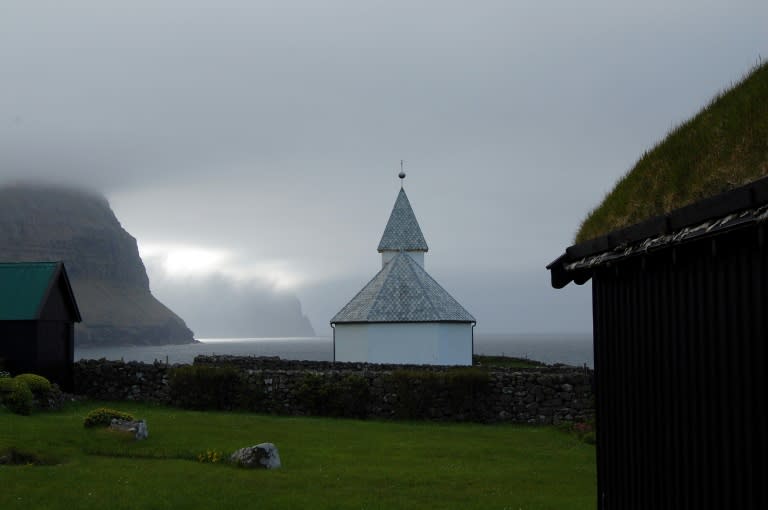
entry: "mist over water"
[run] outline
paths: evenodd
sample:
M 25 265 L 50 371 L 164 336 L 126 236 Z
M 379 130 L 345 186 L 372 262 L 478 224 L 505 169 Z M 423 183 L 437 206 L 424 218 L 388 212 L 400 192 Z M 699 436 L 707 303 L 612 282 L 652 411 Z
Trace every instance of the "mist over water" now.
M 301 360 L 331 361 L 333 356 L 332 337 L 282 337 L 278 338 L 219 338 L 199 339 L 201 343 L 193 344 L 157 346 L 128 346 L 75 348 L 75 359 L 105 359 L 146 362 L 191 363 L 196 355 L 278 356 L 284 359 Z M 550 364 L 558 363 L 593 366 L 591 333 L 580 334 L 475 334 L 474 354 L 514 356 L 540 361 Z

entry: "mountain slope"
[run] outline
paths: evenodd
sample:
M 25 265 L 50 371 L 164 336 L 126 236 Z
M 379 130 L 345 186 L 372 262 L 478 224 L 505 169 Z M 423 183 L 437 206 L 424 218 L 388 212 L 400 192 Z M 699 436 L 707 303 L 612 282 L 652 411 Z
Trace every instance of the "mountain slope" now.
M 76 326 L 76 345 L 162 344 L 194 343 L 193 334 L 179 317 L 151 295 L 148 278 L 137 248 L 136 240 L 124 230 L 103 197 L 75 190 L 26 185 L 0 187 L 0 261 L 64 260 L 84 322 Z
M 669 133 L 665 139 L 643 155 L 631 170 L 623 176 L 601 204 L 588 215 L 576 236 L 576 242 L 585 241 L 716 194 L 726 191 L 768 175 L 768 63 L 763 63 L 755 68 L 736 85 L 715 97 L 701 112 Z

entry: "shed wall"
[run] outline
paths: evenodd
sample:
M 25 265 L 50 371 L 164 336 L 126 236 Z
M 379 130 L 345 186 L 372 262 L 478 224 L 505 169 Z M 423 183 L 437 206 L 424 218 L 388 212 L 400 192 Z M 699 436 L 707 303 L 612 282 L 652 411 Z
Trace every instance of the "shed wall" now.
M 37 354 L 37 325 L 35 321 L 0 321 L 0 358 L 5 368 L 13 373 L 31 371 L 35 366 L 35 361 Z
M 59 384 L 61 388 L 67 390 L 72 387 L 72 381 L 74 357 L 74 327 L 72 323 L 63 321 L 39 321 L 38 326 L 38 339 L 36 367 L 35 372 Z
M 593 274 L 593 304 L 598 446 L 598 509 L 768 508 L 768 455 L 766 409 L 768 398 L 766 339 L 768 307 L 768 259 L 759 228 L 752 228 L 622 261 Z

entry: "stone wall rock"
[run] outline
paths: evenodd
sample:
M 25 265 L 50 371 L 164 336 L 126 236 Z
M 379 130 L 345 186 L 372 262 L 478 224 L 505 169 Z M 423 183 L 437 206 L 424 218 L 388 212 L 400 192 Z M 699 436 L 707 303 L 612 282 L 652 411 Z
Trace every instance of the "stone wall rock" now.
M 534 424 L 552 424 L 586 421 L 594 417 L 594 401 L 592 389 L 592 371 L 585 368 L 557 365 L 535 368 L 488 368 L 488 380 L 463 403 L 456 403 L 449 394 L 433 395 L 421 418 L 442 421 L 508 422 Z M 388 365 L 299 361 L 282 360 L 278 358 L 219 356 L 198 356 L 193 363 L 215 366 L 228 366 L 237 368 L 245 380 L 247 391 L 260 394 L 250 410 L 257 412 L 293 415 L 315 415 L 313 405 L 301 398 L 308 376 L 320 377 L 325 381 L 340 383 L 352 376 L 366 385 L 368 397 L 357 415 L 368 418 L 389 419 L 397 417 L 398 404 L 406 395 L 398 395 L 392 372 L 405 369 L 435 373 L 451 371 L 451 367 Z M 98 360 L 82 360 L 74 364 L 75 392 L 101 400 L 137 400 L 172 404 L 168 384 L 169 371 L 176 365 Z

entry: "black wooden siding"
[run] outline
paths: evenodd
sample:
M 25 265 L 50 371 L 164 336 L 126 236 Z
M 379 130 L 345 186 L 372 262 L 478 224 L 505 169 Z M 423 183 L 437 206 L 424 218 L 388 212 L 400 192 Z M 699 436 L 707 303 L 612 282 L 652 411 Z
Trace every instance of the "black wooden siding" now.
M 595 270 L 592 276 L 596 391 L 598 419 L 598 509 L 698 509 L 709 508 L 768 509 L 768 423 L 766 416 L 768 397 L 766 334 L 768 327 L 768 258 L 761 225 L 631 258 Z
M 30 320 L 0 321 L 0 365 L 15 374 L 28 372 L 41 375 L 56 383 L 65 391 L 71 391 L 73 386 L 74 338 L 74 321 L 80 321 L 80 315 L 62 266 L 62 272 L 55 276 L 56 280 L 45 298 L 38 319 Z

